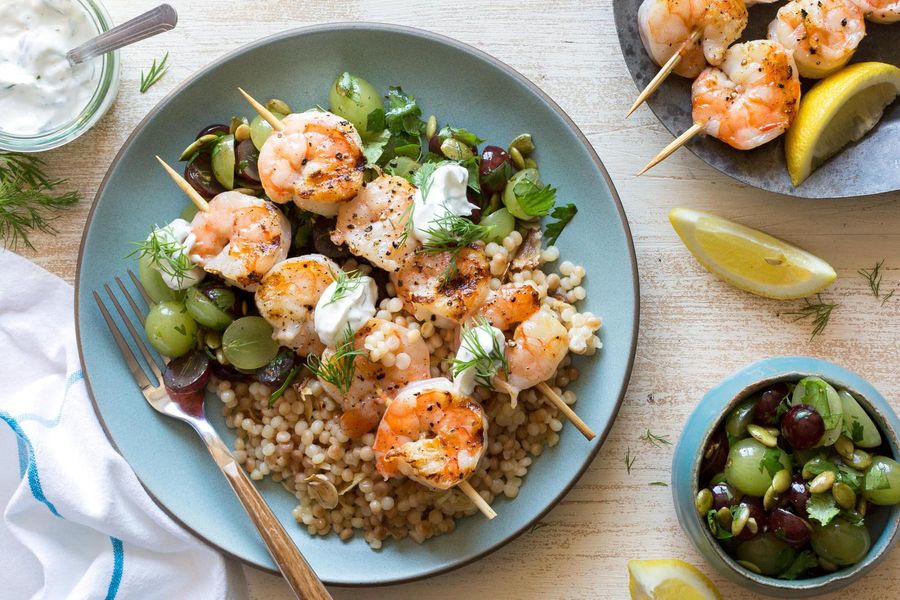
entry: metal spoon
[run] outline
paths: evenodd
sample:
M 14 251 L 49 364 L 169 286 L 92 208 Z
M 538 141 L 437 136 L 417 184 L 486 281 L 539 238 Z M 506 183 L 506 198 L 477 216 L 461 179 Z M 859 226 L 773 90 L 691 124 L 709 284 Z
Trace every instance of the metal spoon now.
M 168 4 L 163 4 L 155 8 L 113 28 L 91 39 L 68 52 L 66 56 L 70 64 L 74 65 L 82 63 L 95 57 L 158 34 L 172 29 L 176 26 L 178 18 L 175 9 Z

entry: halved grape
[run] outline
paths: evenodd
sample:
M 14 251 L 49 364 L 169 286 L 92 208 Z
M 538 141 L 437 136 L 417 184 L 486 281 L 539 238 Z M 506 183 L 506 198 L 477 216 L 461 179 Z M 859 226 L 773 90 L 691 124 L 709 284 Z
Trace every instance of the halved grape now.
M 773 476 L 780 468 L 791 469 L 792 464 L 789 455 L 779 448 L 769 448 L 752 438 L 746 438 L 732 445 L 725 468 L 726 477 L 729 484 L 746 494 L 762 497 L 772 482 Z
M 291 371 L 294 367 L 297 361 L 297 356 L 295 352 L 288 348 L 281 348 L 276 355 L 269 363 L 257 370 L 255 376 L 258 381 L 263 384 L 275 388 L 280 387 L 287 379 Z
M 524 220 L 534 220 L 536 216 L 525 211 L 522 207 L 519 201 L 520 197 L 534 189 L 542 187 L 539 173 L 537 169 L 531 168 L 526 168 L 516 173 L 510 178 L 505 187 L 502 196 L 503 201 L 509 212 L 515 217 Z M 524 182 L 531 182 L 531 185 Z
M 505 237 L 511 233 L 515 227 L 515 218 L 510 214 L 506 208 L 501 208 L 482 218 L 479 225 L 490 227 L 491 229 L 484 241 L 489 242 L 502 243 Z
M 368 117 L 373 111 L 384 108 L 381 96 L 377 89 L 363 78 L 344 72 L 334 81 L 329 92 L 329 104 L 331 112 L 345 118 L 353 124 L 362 138 L 366 139 L 379 131 L 368 131 Z
M 211 164 L 213 173 L 217 181 L 227 190 L 233 189 L 234 185 L 236 160 L 235 151 L 234 136 L 230 134 L 221 137 L 212 150 L 211 157 Z
M 237 164 L 236 167 L 239 174 L 242 178 L 258 183 L 260 180 L 258 165 L 259 152 L 251 140 L 246 139 L 237 144 L 235 151 Z
M 881 445 L 882 439 L 879 431 L 876 425 L 851 393 L 845 390 L 839 390 L 838 395 L 841 400 L 843 412 L 842 433 L 858 447 L 863 448 L 876 448 Z
M 170 361 L 167 366 L 163 377 L 164 385 L 171 398 L 181 403 L 193 404 L 202 400 L 205 388 L 210 376 L 210 362 L 206 352 L 195 350 L 185 355 Z
M 756 398 L 750 398 L 741 402 L 731 410 L 726 420 L 725 430 L 732 441 L 742 439 L 748 437 L 747 426 L 753 423 L 753 419 L 755 414 Z
M 863 495 L 869 502 L 879 505 L 894 505 L 900 503 L 900 464 L 890 458 L 882 456 L 875 456 L 867 470 L 863 482 Z
M 218 296 L 222 299 L 221 303 L 215 302 L 204 291 L 195 287 L 188 288 L 185 298 L 186 308 L 198 323 L 206 328 L 218 331 L 223 331 L 233 322 L 233 317 L 228 311 L 236 301 L 234 293 L 226 288 L 222 288 Z
M 214 197 L 225 190 L 213 175 L 210 154 L 203 153 L 199 155 L 193 160 L 186 165 L 184 173 L 185 178 L 197 192 L 207 199 Z
M 787 544 L 770 533 L 765 533 L 742 543 L 737 548 L 736 555 L 739 560 L 749 562 L 758 567 L 763 575 L 774 576 L 784 572 L 792 564 L 797 552 Z
M 184 304 L 178 301 L 165 301 L 152 306 L 145 320 L 145 330 L 149 343 L 163 355 L 172 358 L 181 356 L 189 352 L 196 344 L 197 324 L 188 312 Z
M 231 364 L 239 369 L 250 370 L 257 369 L 267 364 L 274 358 L 278 351 L 279 345 L 272 337 L 273 329 L 262 317 L 254 316 L 249 316 L 238 319 L 231 323 L 225 331 L 222 340 L 222 347 L 225 357 Z
M 159 302 L 178 299 L 178 293 L 167 286 L 164 282 L 158 270 L 153 268 L 150 256 L 146 255 L 141 255 L 138 260 L 138 273 L 140 281 L 147 293 L 154 302 Z
M 866 525 L 853 525 L 842 518 L 834 518 L 826 527 L 814 523 L 811 544 L 814 551 L 822 558 L 838 566 L 845 566 L 854 564 L 861 560 L 868 552 L 872 542 Z
M 261 150 L 265 142 L 272 133 L 273 130 L 270 124 L 264 119 L 258 115 L 250 122 L 250 131 L 251 139 L 256 148 Z M 273 112 L 273 115 L 282 120 L 286 115 L 279 113 Z

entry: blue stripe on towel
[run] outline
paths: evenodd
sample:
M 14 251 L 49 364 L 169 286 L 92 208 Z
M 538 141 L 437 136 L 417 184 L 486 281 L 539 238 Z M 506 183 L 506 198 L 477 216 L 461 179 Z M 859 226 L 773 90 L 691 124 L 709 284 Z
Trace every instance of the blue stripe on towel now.
M 62 414 L 63 408 L 68 398 L 70 389 L 77 383 L 85 380 L 81 369 L 75 371 L 68 376 L 62 401 L 60 402 L 56 416 L 52 418 L 47 418 L 41 415 L 30 413 L 21 414 L 16 417 L 17 421 L 21 422 L 32 421 L 37 422 L 49 428 L 54 428 L 59 424 Z
M 114 537 L 110 537 L 112 545 L 114 562 L 112 575 L 106 596 L 106 600 L 114 600 L 117 594 L 122 578 L 124 566 L 124 557 L 123 542 L 119 539 Z
M 31 491 L 35 499 L 45 505 L 51 513 L 58 517 L 61 517 L 57 510 L 51 501 L 46 498 L 42 488 L 39 476 L 33 447 L 29 439 L 19 424 L 14 418 L 4 411 L 0 411 L 0 420 L 3 420 L 12 430 L 20 441 L 24 444 L 28 458 L 27 462 L 26 473 Z

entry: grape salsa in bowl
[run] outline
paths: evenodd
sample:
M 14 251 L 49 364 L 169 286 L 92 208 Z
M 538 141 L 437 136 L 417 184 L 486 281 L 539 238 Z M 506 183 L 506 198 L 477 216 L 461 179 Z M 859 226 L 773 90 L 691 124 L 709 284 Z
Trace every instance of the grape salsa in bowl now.
M 900 517 L 900 469 L 897 438 L 900 422 L 889 405 L 872 386 L 853 373 L 826 361 L 804 357 L 778 357 L 760 361 L 734 374 L 707 393 L 688 420 L 673 459 L 673 494 L 680 523 L 699 551 L 725 577 L 756 592 L 783 597 L 805 597 L 833 591 L 851 583 L 873 567 L 896 542 Z

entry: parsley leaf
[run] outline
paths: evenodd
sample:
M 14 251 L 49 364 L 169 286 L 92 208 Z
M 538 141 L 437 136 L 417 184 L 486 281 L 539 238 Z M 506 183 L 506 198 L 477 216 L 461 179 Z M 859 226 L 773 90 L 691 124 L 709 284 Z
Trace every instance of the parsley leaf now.
M 545 235 L 547 239 L 547 245 L 554 245 L 558 239 L 563 230 L 577 213 L 577 207 L 572 203 L 562 206 L 557 206 L 552 212 L 550 216 L 557 220 L 546 225 L 545 231 Z
M 374 136 L 367 142 L 364 145 L 363 153 L 366 159 L 369 164 L 376 164 L 382 155 L 386 146 L 390 140 L 391 134 L 388 129 L 383 129 L 380 133 Z
M 818 561 L 815 554 L 811 551 L 807 550 L 798 554 L 788 569 L 778 576 L 781 579 L 792 580 L 796 579 L 808 570 L 818 566 Z
M 453 138 L 468 146 L 473 147 L 483 142 L 484 140 L 476 135 L 462 128 L 456 128 L 449 126 L 444 126 L 438 134 L 439 139 Z
M 841 511 L 836 505 L 835 499 L 831 493 L 813 493 L 808 501 L 806 506 L 809 519 L 818 521 L 822 525 L 828 525 Z
M 523 212 L 531 217 L 542 217 L 548 214 L 554 208 L 556 196 L 556 191 L 551 185 L 541 186 L 524 177 L 514 184 L 513 192 L 517 199 L 520 207 Z
M 367 115 L 367 124 L 366 131 L 378 131 L 386 128 L 385 116 L 385 112 L 383 108 L 375 109 Z
M 842 463 L 838 463 L 837 466 L 836 480 L 843 483 L 851 488 L 857 494 L 861 492 L 862 475 L 863 474 L 849 466 Z
M 782 451 L 776 448 L 768 448 L 765 452 L 763 459 L 759 462 L 759 468 L 760 472 L 767 471 L 770 477 L 774 477 L 774 475 L 785 468 L 780 461 Z
M 392 133 L 404 133 L 418 137 L 424 132 L 425 124 L 421 119 L 421 110 L 413 97 L 404 93 L 400 87 L 390 87 L 387 99 L 387 109 L 384 116 L 386 124 Z
M 890 489 L 891 485 L 886 470 L 887 466 L 883 463 L 875 463 L 866 473 L 866 487 L 869 491 Z

